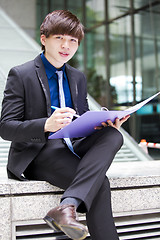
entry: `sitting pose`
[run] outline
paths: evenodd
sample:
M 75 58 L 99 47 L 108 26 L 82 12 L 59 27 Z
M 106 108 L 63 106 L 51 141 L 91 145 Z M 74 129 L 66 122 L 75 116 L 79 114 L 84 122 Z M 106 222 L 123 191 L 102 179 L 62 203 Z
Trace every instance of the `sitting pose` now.
M 40 36 L 43 52 L 33 60 L 19 66 L 12 68 L 9 73 L 5 89 L 0 123 L 0 136 L 4 139 L 12 142 L 9 152 L 7 170 L 9 178 L 23 180 L 44 180 L 55 186 L 64 189 L 64 193 L 58 206 L 49 211 L 44 218 L 48 225 L 54 229 L 62 230 L 70 239 L 84 239 L 89 232 L 92 240 L 119 240 L 112 215 L 110 186 L 106 173 L 112 162 L 115 155 L 122 145 L 123 139 L 119 129 L 123 122 L 127 120 L 129 116 L 122 119 L 117 119 L 113 124 L 110 120 L 103 122 L 101 127 L 97 127 L 93 134 L 84 138 L 72 139 L 67 138 L 63 139 L 47 139 L 50 135 L 74 121 L 74 113 L 81 115 L 88 110 L 86 79 L 83 73 L 67 64 L 67 63 L 75 54 L 84 36 L 83 26 L 77 17 L 70 12 L 65 10 L 57 10 L 47 15 L 40 28 Z M 86 226 L 79 222 L 77 218 L 77 212 L 86 213 Z M 55 106 L 56 110 L 52 109 L 51 106 Z

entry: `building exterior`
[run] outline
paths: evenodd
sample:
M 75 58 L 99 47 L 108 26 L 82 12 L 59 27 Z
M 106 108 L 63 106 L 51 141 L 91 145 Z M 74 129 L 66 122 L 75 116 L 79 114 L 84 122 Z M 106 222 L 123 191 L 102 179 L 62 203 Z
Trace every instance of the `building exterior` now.
M 123 109 L 136 103 L 160 91 L 160 0 L 64 0 L 0 0 L 0 6 L 22 29 L 39 43 L 39 29 L 40 25 L 47 13 L 57 9 L 68 9 L 78 16 L 81 20 L 85 27 L 85 38 L 81 44 L 77 54 L 70 64 L 75 66 L 86 73 L 88 80 L 88 91 L 101 105 L 111 109 Z M 139 142 L 144 137 L 147 141 L 160 142 L 160 99 L 157 97 L 135 114 L 133 114 L 128 122 L 124 124 L 124 128 Z

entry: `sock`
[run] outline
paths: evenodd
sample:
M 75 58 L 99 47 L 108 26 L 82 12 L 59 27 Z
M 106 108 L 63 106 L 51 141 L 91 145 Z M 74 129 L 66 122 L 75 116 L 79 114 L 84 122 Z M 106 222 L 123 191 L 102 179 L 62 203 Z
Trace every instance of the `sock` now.
M 82 201 L 81 200 L 77 198 L 67 197 L 68 198 L 64 198 L 60 204 L 61 205 L 69 204 L 70 205 L 74 205 L 76 208 L 76 210 Z

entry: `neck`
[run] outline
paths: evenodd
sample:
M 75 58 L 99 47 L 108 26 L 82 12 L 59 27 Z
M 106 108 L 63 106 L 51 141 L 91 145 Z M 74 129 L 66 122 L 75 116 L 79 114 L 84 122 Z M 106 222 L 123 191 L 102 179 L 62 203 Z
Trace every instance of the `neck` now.
M 47 55 L 49 54 L 44 53 L 44 55 L 46 58 L 55 68 L 60 69 L 62 67 L 63 67 L 64 64 L 57 62 L 53 61 L 55 60 L 49 56 Z

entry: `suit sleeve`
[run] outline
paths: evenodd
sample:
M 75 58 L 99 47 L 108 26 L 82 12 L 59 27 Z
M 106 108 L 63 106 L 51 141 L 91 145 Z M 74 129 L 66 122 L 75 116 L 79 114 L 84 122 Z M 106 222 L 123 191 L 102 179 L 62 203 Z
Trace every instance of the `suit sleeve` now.
M 11 141 L 20 142 L 45 142 L 47 138 L 46 134 L 44 132 L 44 125 L 47 118 L 30 119 L 26 120 L 25 117 L 25 88 L 22 79 L 23 78 L 18 70 L 19 69 L 14 68 L 10 70 L 7 81 L 6 86 L 4 93 L 4 98 L 2 104 L 2 109 L 0 123 L 0 135 L 3 139 Z

